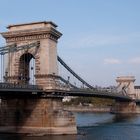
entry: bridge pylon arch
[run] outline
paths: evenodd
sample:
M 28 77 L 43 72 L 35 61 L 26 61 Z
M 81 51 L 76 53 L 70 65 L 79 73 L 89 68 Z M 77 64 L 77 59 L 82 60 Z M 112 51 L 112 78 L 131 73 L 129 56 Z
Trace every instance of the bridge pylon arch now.
M 52 79 L 47 75 L 51 75 L 53 74 L 58 75 L 57 56 L 57 42 L 59 38 L 60 38 L 62 34 L 56 29 L 57 25 L 52 22 L 48 22 L 44 21 L 45 22 L 38 22 L 22 24 L 10 25 L 7 27 L 9 31 L 1 33 L 4 38 L 6 39 L 7 45 L 11 45 L 15 44 L 17 49 L 19 46 L 23 46 L 20 51 L 16 51 L 9 53 L 8 52 L 5 56 L 5 73 L 7 73 L 8 78 L 8 82 L 12 82 L 11 83 L 15 82 L 19 83 L 21 80 L 18 78 L 22 75 L 26 75 L 28 76 L 27 72 L 24 73 L 19 70 L 19 67 L 21 67 L 21 62 L 20 60 L 23 54 L 32 54 L 30 55 L 25 55 L 23 56 L 27 58 L 25 59 L 30 59 L 31 55 L 34 56 L 35 62 L 35 78 L 36 84 L 42 86 L 45 90 L 54 88 L 54 83 Z M 28 48 L 29 47 L 24 48 L 24 46 L 37 42 L 38 40 L 40 44 L 38 47 L 34 47 Z M 27 66 L 28 68 L 28 65 L 24 65 Z
M 31 78 L 31 74 L 29 73 L 31 73 L 31 69 L 35 68 L 35 63 L 31 65 L 31 60 L 33 60 L 36 58 L 30 53 L 27 52 L 22 55 L 21 56 L 19 60 L 19 65 L 18 76 L 19 74 L 18 82 L 21 84 L 29 84 L 30 78 L 34 79 L 32 78 L 34 78 L 35 72 L 33 74 Z

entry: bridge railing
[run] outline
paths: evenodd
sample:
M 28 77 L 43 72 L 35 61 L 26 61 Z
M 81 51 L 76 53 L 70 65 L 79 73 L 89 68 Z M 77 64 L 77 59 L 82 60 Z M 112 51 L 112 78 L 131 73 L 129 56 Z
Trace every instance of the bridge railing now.
M 40 86 L 36 85 L 20 84 L 12 83 L 0 83 L 0 89 L 24 89 L 37 90 L 42 90 L 42 88 Z
M 67 80 L 60 76 L 53 74 L 47 75 L 52 78 L 51 79 L 55 80 L 54 81 L 53 89 L 63 90 L 68 91 L 86 93 L 90 93 L 88 92 L 92 93 L 105 94 L 110 94 L 110 95 L 114 94 L 114 95 L 118 94 L 120 96 L 128 96 L 124 94 L 123 95 L 123 91 L 118 92 L 116 87 L 110 88 L 96 88 L 92 89 L 87 87 L 85 88 L 79 88 L 72 84 Z M 51 82 L 50 81 L 50 86 L 52 86 L 51 84 L 53 83 Z

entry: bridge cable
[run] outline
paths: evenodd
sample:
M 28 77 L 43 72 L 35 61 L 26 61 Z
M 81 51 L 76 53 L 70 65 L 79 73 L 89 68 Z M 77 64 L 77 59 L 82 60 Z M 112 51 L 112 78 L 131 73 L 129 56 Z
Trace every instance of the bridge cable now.
M 67 84 L 74 88 L 78 89 L 79 88 L 68 81 L 63 78 L 64 77 L 59 76 L 59 79 L 66 84 Z
M 1 56 L 1 83 L 2 81 L 2 54 Z
M 96 89 L 94 87 L 89 84 L 78 75 L 63 61 L 59 56 L 57 56 L 57 60 L 67 69 L 70 73 L 80 81 L 89 88 L 92 89 Z
M 3 71 L 2 80 L 4 83 L 4 54 L 3 57 Z
M 11 58 L 11 54 L 9 50 L 8 57 L 8 67 L 7 65 L 8 69 L 8 82 L 11 82 L 11 62 L 10 64 Z

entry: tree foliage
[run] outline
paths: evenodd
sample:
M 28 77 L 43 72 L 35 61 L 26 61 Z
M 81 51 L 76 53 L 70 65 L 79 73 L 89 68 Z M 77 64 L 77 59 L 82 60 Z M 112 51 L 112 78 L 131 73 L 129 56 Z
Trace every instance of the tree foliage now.
M 91 104 L 95 106 L 109 106 L 113 104 L 114 102 L 114 100 L 110 99 L 99 98 L 95 97 L 79 97 L 75 98 L 72 98 L 69 102 L 65 102 L 64 105 L 81 105 L 79 104 L 86 105 L 90 105 L 88 104 L 92 105 Z

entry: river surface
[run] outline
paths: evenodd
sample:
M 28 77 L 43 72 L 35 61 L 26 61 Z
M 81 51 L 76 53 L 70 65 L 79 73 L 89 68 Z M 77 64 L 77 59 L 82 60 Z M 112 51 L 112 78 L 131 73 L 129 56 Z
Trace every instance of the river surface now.
M 76 120 L 78 128 L 78 135 L 68 135 L 54 136 L 34 137 L 27 137 L 19 135 L 11 135 L 1 134 L 0 136 L 0 140 L 140 140 L 140 115 L 131 115 L 123 116 L 106 113 L 75 113 L 76 117 Z

